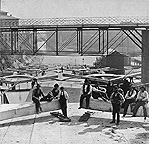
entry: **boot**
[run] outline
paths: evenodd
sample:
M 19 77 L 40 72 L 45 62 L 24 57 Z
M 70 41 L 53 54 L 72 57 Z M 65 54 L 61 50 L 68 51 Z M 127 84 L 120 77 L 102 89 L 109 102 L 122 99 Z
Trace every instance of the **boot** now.
M 115 123 L 115 114 L 113 114 L 113 120 L 109 123 Z
M 109 123 L 115 123 L 115 121 L 113 120 Z

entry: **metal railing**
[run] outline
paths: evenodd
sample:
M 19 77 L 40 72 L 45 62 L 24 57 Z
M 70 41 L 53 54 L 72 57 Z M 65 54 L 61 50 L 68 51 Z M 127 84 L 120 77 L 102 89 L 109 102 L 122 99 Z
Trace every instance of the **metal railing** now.
M 145 24 L 149 25 L 149 17 L 147 16 L 145 17 L 72 17 L 66 18 L 68 17 L 64 18 L 45 18 L 29 19 L 20 19 L 19 21 L 19 25 L 70 25 L 87 24 Z

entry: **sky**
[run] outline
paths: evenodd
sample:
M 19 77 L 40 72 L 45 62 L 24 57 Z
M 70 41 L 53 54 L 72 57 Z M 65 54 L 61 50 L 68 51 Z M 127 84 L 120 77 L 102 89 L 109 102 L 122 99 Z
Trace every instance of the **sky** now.
M 1 0 L 2 2 L 2 10 L 8 12 L 14 16 L 20 18 L 20 19 L 37 18 L 41 18 L 70 17 L 104 17 L 125 16 L 149 16 L 149 0 Z

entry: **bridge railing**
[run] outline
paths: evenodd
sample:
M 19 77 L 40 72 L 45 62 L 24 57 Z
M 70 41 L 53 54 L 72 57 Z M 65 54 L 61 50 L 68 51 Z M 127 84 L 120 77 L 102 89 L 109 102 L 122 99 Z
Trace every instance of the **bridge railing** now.
M 20 19 L 19 21 L 19 25 L 70 25 L 87 24 L 148 24 L 149 26 L 149 17 L 73 17 L 67 18 L 67 17 L 65 18 L 45 18 L 29 19 Z

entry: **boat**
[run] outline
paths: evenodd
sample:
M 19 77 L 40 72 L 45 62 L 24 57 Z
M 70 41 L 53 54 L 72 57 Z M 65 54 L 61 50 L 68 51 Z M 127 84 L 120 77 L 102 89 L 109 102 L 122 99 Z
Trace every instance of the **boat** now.
M 15 76 L 14 75 L 6 78 L 5 76 L 5 80 L 2 82 L 7 82 L 7 84 L 9 83 L 13 83 L 15 84 L 16 89 L 12 89 L 14 85 L 9 87 L 10 88 L 6 87 L 8 88 L 1 86 L 2 90 L 3 89 L 5 88 L 5 93 L 9 102 L 9 104 L 1 104 L 0 107 L 0 121 L 14 118 L 24 116 L 36 114 L 35 105 L 32 101 L 32 93 L 33 89 L 25 87 L 19 87 L 19 89 L 17 89 L 19 84 L 19 86 L 26 83 L 26 82 L 30 82 L 32 77 L 27 77 L 23 75 Z M 50 102 L 45 102 L 47 101 L 41 102 L 42 111 L 44 112 L 58 110 L 60 109 L 59 101 L 57 100 L 53 100 Z M 43 89 L 45 94 L 49 92 L 49 87 L 43 86 L 42 89 Z M 17 79 L 20 78 L 19 81 L 17 81 L 15 80 Z M 12 79 L 13 77 L 15 81 L 14 81 Z M 9 82 L 8 80 L 9 78 Z M 23 80 L 20 80 L 21 79 Z

